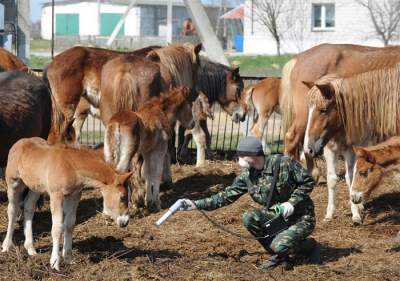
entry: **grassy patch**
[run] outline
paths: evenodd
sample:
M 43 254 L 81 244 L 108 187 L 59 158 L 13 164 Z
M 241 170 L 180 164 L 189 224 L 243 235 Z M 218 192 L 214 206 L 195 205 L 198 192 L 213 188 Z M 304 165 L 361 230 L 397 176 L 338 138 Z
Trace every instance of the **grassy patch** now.
M 34 39 L 30 41 L 30 47 L 31 51 L 47 51 L 51 49 L 51 42 L 50 40 L 38 39 Z
M 291 59 L 291 55 L 277 56 L 257 56 L 254 55 L 250 56 L 231 56 L 227 58 L 231 64 L 239 65 L 240 69 L 240 74 L 248 76 L 281 76 L 281 70 L 285 63 Z
M 51 60 L 51 58 L 50 57 L 46 57 L 40 56 L 31 55 L 30 60 L 30 67 L 33 68 L 38 68 L 43 69 Z

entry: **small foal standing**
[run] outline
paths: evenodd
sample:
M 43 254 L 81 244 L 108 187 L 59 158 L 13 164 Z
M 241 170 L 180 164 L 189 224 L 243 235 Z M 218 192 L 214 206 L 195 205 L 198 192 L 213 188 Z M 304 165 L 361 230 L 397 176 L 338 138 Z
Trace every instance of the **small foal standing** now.
M 88 150 L 69 147 L 63 145 L 51 146 L 43 139 L 37 137 L 28 139 L 22 139 L 13 145 L 10 151 L 6 171 L 7 192 L 9 201 L 8 208 L 8 225 L 7 234 L 3 243 L 3 252 L 8 252 L 13 245 L 12 238 L 16 220 L 21 210 L 20 206 L 25 188 L 30 190 L 24 201 L 24 227 L 25 241 L 24 246 L 30 255 L 35 255 L 36 251 L 33 245 L 32 222 L 37 201 L 42 193 L 48 193 L 50 198 L 50 206 L 52 217 L 52 227 L 51 231 L 53 243 L 53 247 L 50 260 L 51 267 L 59 270 L 60 259 L 59 248 L 59 243 L 62 232 L 64 231 L 64 242 L 62 255 L 65 263 L 72 263 L 72 233 L 76 220 L 76 213 L 82 189 L 86 187 L 94 187 L 99 188 L 103 196 L 104 204 L 104 213 L 112 217 L 119 227 L 126 226 L 129 220 L 128 209 L 128 191 L 124 185 L 130 176 L 130 173 L 119 175 L 96 153 Z
M 165 168 L 170 175 L 170 168 L 168 159 L 166 158 L 168 145 L 168 141 L 171 135 L 171 124 L 178 121 L 186 128 L 191 129 L 194 125 L 192 110 L 188 99 L 190 92 L 187 87 L 179 87 L 173 89 L 157 98 L 155 97 L 150 100 L 138 112 L 128 111 L 122 111 L 114 115 L 110 120 L 106 128 L 105 135 L 104 153 L 106 161 L 110 163 L 120 172 L 125 172 L 129 170 L 131 161 L 133 157 L 139 155 L 143 158 L 144 176 L 146 184 L 146 191 L 139 187 L 136 194 L 137 195 L 136 206 L 141 207 L 145 201 L 148 209 L 152 211 L 156 211 L 160 210 L 159 189 L 162 173 Z M 136 172 L 141 173 L 141 164 Z

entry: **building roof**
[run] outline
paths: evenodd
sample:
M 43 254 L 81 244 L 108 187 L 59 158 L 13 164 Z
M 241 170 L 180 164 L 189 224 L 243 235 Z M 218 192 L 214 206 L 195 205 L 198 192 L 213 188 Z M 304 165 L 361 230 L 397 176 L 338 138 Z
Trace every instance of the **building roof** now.
M 137 5 L 167 5 L 168 1 L 169 0 L 137 0 Z M 80 0 L 64 0 L 60 1 L 55 1 L 55 5 L 61 5 L 74 4 L 82 2 L 93 2 L 97 3 L 97 0 L 88 0 L 84 1 Z M 130 4 L 131 0 L 101 0 L 101 3 L 104 4 L 123 5 L 126 5 Z M 202 0 L 202 3 L 206 6 L 210 6 L 219 7 L 221 2 L 220 0 Z M 184 1 L 182 0 L 172 0 L 174 6 L 184 6 Z M 228 7 L 235 7 L 234 2 L 228 1 L 226 1 L 227 8 Z M 51 1 L 50 1 L 46 3 L 43 3 L 43 7 L 51 6 Z M 239 1 L 237 0 L 231 0 L 234 1 Z

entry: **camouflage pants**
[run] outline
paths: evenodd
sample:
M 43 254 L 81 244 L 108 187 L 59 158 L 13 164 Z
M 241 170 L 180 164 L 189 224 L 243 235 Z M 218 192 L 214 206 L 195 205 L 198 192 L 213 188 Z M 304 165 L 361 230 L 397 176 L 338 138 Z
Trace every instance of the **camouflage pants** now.
M 295 212 L 289 219 L 289 228 L 276 235 L 275 237 L 270 237 L 263 239 L 258 240 L 270 254 L 278 254 L 290 252 L 297 252 L 300 245 L 312 232 L 315 227 L 315 216 L 313 204 L 311 200 L 306 206 L 301 208 L 301 213 L 295 211 Z M 271 210 L 269 210 L 265 209 L 250 209 L 245 212 L 243 216 L 243 222 L 246 228 L 256 237 L 261 237 L 266 236 L 264 227 L 264 223 L 273 218 L 276 214 Z

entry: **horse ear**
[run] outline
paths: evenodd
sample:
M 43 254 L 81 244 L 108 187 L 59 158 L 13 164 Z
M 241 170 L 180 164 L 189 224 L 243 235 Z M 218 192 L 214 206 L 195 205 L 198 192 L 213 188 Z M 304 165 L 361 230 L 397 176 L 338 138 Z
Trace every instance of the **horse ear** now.
M 133 172 L 127 172 L 129 173 L 125 173 L 121 175 L 118 175 L 118 179 L 117 180 L 119 184 L 125 185 L 131 176 L 132 176 Z
M 146 58 L 152 61 L 156 62 L 160 62 L 160 58 L 158 54 L 153 50 L 154 51 L 150 51 L 147 55 Z
M 195 55 L 196 54 L 197 54 L 201 51 L 202 47 L 202 43 L 197 44 L 194 48 Z
M 335 94 L 335 93 L 334 89 L 330 83 L 326 83 L 328 84 L 315 84 L 315 85 L 320 91 L 323 96 L 327 99 L 331 99 Z
M 308 81 L 302 81 L 302 83 L 310 89 L 314 86 L 314 82 Z
M 363 158 L 367 161 L 371 163 L 375 163 L 376 161 L 375 157 L 366 149 L 364 147 L 358 146 L 353 146 L 353 149 L 358 159 L 359 158 Z

